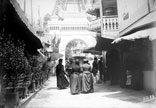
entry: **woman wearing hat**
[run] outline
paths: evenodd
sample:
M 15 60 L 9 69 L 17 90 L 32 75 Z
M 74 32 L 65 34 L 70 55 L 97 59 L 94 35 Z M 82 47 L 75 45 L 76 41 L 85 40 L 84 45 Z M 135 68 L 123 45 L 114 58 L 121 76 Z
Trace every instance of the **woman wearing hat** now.
M 81 90 L 81 82 L 80 75 L 81 69 L 79 64 L 79 60 L 75 60 L 74 62 L 73 60 L 74 64 L 72 65 L 72 69 L 70 79 L 70 88 L 71 94 L 78 94 Z
M 84 62 L 82 66 L 83 73 L 82 74 L 82 90 L 81 88 L 82 92 L 83 93 L 90 93 L 94 92 L 93 83 L 93 74 L 91 72 L 91 66 L 89 64 L 87 59 L 84 59 Z

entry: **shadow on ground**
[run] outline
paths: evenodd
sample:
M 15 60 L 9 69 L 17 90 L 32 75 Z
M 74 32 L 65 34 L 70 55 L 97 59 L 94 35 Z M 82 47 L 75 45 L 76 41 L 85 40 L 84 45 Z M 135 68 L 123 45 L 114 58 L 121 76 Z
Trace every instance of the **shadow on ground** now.
M 120 86 L 115 85 L 111 86 L 113 85 L 101 84 L 96 84 L 95 88 L 95 92 L 100 93 L 102 93 L 102 97 L 106 97 L 115 99 L 125 101 L 134 103 L 138 103 L 143 101 L 143 97 L 146 96 L 147 96 L 151 93 L 142 90 L 138 91 L 130 89 L 121 88 Z
M 47 89 L 47 90 L 58 89 L 57 87 L 50 87 L 48 88 Z

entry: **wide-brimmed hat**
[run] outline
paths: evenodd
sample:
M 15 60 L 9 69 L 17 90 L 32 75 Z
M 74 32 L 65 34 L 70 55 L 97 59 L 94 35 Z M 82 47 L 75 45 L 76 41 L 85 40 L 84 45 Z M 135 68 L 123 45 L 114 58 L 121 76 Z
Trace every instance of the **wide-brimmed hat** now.
M 79 60 L 77 59 L 76 58 L 75 63 L 79 63 Z
M 85 63 L 88 62 L 88 59 L 83 59 L 84 64 Z

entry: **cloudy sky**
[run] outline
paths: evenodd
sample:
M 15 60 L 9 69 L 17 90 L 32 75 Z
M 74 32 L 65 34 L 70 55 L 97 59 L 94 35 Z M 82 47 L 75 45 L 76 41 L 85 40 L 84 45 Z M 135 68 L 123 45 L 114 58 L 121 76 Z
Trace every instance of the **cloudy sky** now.
M 45 14 L 50 13 L 52 13 L 56 0 L 32 0 L 33 15 L 34 22 L 35 20 L 36 22 L 39 16 L 39 9 L 40 11 L 40 17 L 43 18 Z M 26 14 L 29 19 L 31 16 L 31 0 L 25 0 L 26 2 Z M 24 0 L 17 0 L 17 1 L 20 5 L 23 10 L 24 10 Z

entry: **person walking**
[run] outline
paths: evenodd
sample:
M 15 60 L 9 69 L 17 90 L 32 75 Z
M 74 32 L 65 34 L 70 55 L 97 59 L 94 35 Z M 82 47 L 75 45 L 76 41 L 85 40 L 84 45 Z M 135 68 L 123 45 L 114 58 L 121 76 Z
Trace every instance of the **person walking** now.
M 97 82 L 98 78 L 97 79 L 98 66 L 98 62 L 97 57 L 94 57 L 94 60 L 92 64 L 92 72 L 94 76 L 96 81 L 94 82 Z
M 56 71 L 57 83 L 57 87 L 60 89 L 64 89 L 69 86 L 69 83 L 66 77 L 65 76 L 64 66 L 62 65 L 62 61 L 64 60 L 60 59 L 59 58 L 59 63 L 56 67 Z
M 98 63 L 98 66 L 100 77 L 99 81 L 101 82 L 103 80 L 104 70 L 104 66 L 103 57 L 100 57 L 100 59 Z
M 80 72 L 81 69 L 79 64 L 79 60 L 78 60 L 74 61 L 74 62 L 72 66 L 72 69 L 70 79 L 70 90 L 71 94 L 75 95 L 76 94 L 80 93 L 81 89 L 81 81 L 80 74 L 81 70 Z
M 94 84 L 93 78 L 93 74 L 91 72 L 91 66 L 89 64 L 87 59 L 84 59 L 84 64 L 82 65 L 82 69 L 83 73 L 82 74 L 82 79 L 81 77 L 82 81 L 82 90 L 81 88 L 82 91 L 80 92 L 85 93 L 93 93 L 94 91 L 93 82 Z

